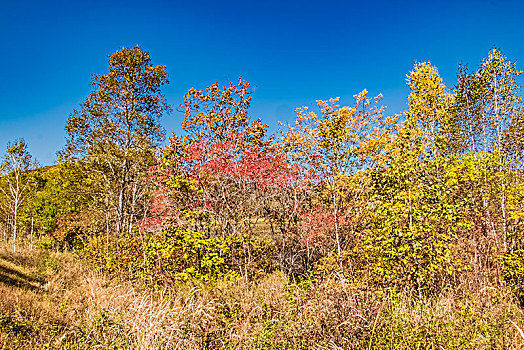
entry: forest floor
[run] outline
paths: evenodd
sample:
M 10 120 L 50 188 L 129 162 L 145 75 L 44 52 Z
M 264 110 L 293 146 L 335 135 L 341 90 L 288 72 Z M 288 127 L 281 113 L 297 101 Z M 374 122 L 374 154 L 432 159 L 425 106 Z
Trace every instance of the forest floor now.
M 524 312 L 507 290 L 490 287 L 475 291 L 453 291 L 426 299 L 386 295 L 363 289 L 355 283 L 333 279 L 320 282 L 291 283 L 282 273 L 269 274 L 255 282 L 231 281 L 210 285 L 194 283 L 170 288 L 154 288 L 102 275 L 82 262 L 74 253 L 61 253 L 20 245 L 13 253 L 13 246 L 2 244 L 0 248 L 0 348 L 6 349 L 321 349 L 523 349 L 524 334 L 520 329 L 524 324 Z

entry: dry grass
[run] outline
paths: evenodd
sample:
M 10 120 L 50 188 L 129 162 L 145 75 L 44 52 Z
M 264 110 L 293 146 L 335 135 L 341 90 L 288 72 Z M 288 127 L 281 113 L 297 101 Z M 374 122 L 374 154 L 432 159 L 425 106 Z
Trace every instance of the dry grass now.
M 3 349 L 23 349 L 38 348 L 61 349 L 332 349 L 520 349 L 523 345 L 524 313 L 505 288 L 486 287 L 475 291 L 462 288 L 447 291 L 441 295 L 423 299 L 383 292 L 379 294 L 348 280 L 330 279 L 321 282 L 293 284 L 281 272 L 267 275 L 255 283 L 236 282 L 222 282 L 217 285 L 193 284 L 174 286 L 169 289 L 152 290 L 132 283 L 107 278 L 85 266 L 73 254 L 34 250 L 21 246 L 15 255 L 9 247 L 0 247 L 0 344 Z
M 157 291 L 145 290 L 139 291 L 137 287 L 128 282 L 119 283 L 105 278 L 77 261 L 72 254 L 45 252 L 35 250 L 21 249 L 15 254 L 7 248 L 2 248 L 0 255 L 0 271 L 3 266 L 10 271 L 11 281 L 6 278 L 0 281 L 0 320 L 1 324 L 0 341 L 2 348 L 31 348 L 44 345 L 52 349 L 105 348 L 158 349 L 167 348 L 191 348 L 193 325 L 203 324 L 210 318 L 209 313 L 214 307 L 213 301 L 203 301 L 196 298 L 197 290 L 193 289 L 181 296 L 169 295 L 166 290 Z M 18 276 L 28 276 L 38 274 L 38 280 L 29 277 L 21 278 L 19 283 L 13 279 Z

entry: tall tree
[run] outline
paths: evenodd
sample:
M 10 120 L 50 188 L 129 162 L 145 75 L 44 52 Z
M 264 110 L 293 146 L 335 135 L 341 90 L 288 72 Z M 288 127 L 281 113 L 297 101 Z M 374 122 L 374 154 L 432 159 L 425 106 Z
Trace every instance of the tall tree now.
M 502 226 L 504 250 L 506 253 L 508 249 L 507 241 L 508 235 L 507 186 L 510 180 L 507 175 L 511 174 L 503 166 L 510 160 L 509 155 L 518 156 L 519 150 L 522 151 L 522 137 L 521 128 L 523 120 L 522 98 L 518 94 L 520 88 L 515 79 L 523 72 L 516 69 L 516 62 L 509 61 L 499 49 L 494 48 L 489 52 L 488 57 L 484 58 L 478 72 L 485 84 L 486 93 L 483 100 L 483 115 L 487 122 L 484 130 L 490 129 L 492 148 L 496 150 L 501 150 L 499 161 L 500 183 L 500 209 L 502 216 Z
M 160 116 L 171 110 L 159 88 L 169 82 L 165 66 L 152 66 L 149 54 L 137 46 L 131 49 L 123 48 L 109 56 L 109 74 L 94 75 L 91 84 L 93 89 L 79 109 L 74 111 L 69 118 L 66 127 L 67 137 L 66 148 L 59 154 L 62 161 L 80 160 L 87 163 L 99 186 L 99 194 L 106 208 L 115 215 L 114 228 L 117 234 L 126 229 L 131 230 L 136 219 L 137 212 L 141 212 L 140 204 L 146 193 L 145 175 L 149 166 L 155 164 L 155 151 L 164 137 L 164 132 L 159 123 Z
M 523 142 L 524 138 L 522 97 L 519 95 L 520 87 L 516 81 L 522 72 L 516 68 L 516 63 L 509 60 L 499 49 L 493 48 L 483 60 L 476 71 L 469 74 L 465 68 L 460 68 L 458 76 L 458 82 L 455 89 L 456 101 L 456 110 L 462 123 L 462 133 L 469 144 L 468 151 L 498 154 L 497 167 L 499 173 L 498 182 L 488 182 L 486 178 L 483 186 L 480 186 L 483 210 L 486 218 L 486 226 L 490 227 L 494 237 L 497 236 L 497 221 L 499 216 L 502 232 L 501 239 L 505 252 L 508 248 L 507 239 L 509 232 L 509 217 L 507 205 L 507 195 L 508 185 L 518 179 L 510 169 L 519 167 L 519 162 L 522 158 Z M 497 193 L 493 196 L 489 196 L 488 192 Z M 494 200 L 489 197 L 498 198 Z
M 516 62 L 510 62 L 504 54 L 498 49 L 495 48 L 489 51 L 488 57 L 483 59 L 477 74 L 480 75 L 485 85 L 484 107 L 483 113 L 488 119 L 488 123 L 491 127 L 492 141 L 495 146 L 508 151 L 514 146 L 510 144 L 514 141 L 508 133 L 510 125 L 517 122 L 521 122 L 522 116 L 522 98 L 518 94 L 520 88 L 515 79 L 523 72 L 516 69 Z
M 231 83 L 221 88 L 217 82 L 202 90 L 190 89 L 184 97 L 185 118 L 181 126 L 187 133 L 183 140 L 174 135 L 170 139 L 170 145 L 164 149 L 159 171 L 155 174 L 158 181 L 163 176 L 167 176 L 168 183 L 163 184 L 168 188 L 171 199 L 184 199 L 176 204 L 177 212 L 183 208 L 185 213 L 189 211 L 198 211 L 212 217 L 219 233 L 226 234 L 237 233 L 249 227 L 255 215 L 259 216 L 268 187 L 274 187 L 280 180 L 284 166 L 275 149 L 270 146 L 270 139 L 265 137 L 267 126 L 258 119 L 252 120 L 248 113 L 251 98 L 248 82 L 240 78 L 238 84 Z
M 411 118 L 413 123 L 416 123 L 420 128 L 434 158 L 436 158 L 437 154 L 453 148 L 452 144 L 454 140 L 453 133 L 453 126 L 454 122 L 453 115 L 449 111 L 453 98 L 443 83 L 436 67 L 429 62 L 416 63 L 413 70 L 407 77 L 407 83 L 411 89 L 408 99 L 408 104 L 407 119 Z
M 453 111 L 460 121 L 460 127 L 458 131 L 459 138 L 464 142 L 460 150 L 472 153 L 482 151 L 487 151 L 487 142 L 484 142 L 486 138 L 485 125 L 483 119 L 483 100 L 482 96 L 485 95 L 486 86 L 478 74 L 468 72 L 468 67 L 461 65 L 457 74 L 457 82 L 454 89 L 455 102 L 453 107 Z
M 30 171 L 36 168 L 36 162 L 27 149 L 27 145 L 23 139 L 14 142 L 10 142 L 7 147 L 7 151 L 3 161 L 0 165 L 0 169 L 3 183 L 0 190 L 3 195 L 10 218 L 13 240 L 16 240 L 19 228 L 20 211 L 22 206 L 26 204 L 26 200 L 30 192 L 31 186 L 31 175 Z
M 488 56 L 484 58 L 475 72 L 468 73 L 467 67 L 460 67 L 457 76 L 458 80 L 454 90 L 456 98 L 455 108 L 462 125 L 462 133 L 465 137 L 468 151 L 489 152 L 497 148 L 514 154 L 518 152 L 518 148 L 522 149 L 522 134 L 523 118 L 522 99 L 519 93 L 520 87 L 516 81 L 522 72 L 516 68 L 516 62 L 510 61 L 499 49 L 495 48 L 489 51 Z
M 306 107 L 297 109 L 297 115 L 294 125 L 288 126 L 283 135 L 282 142 L 286 151 L 295 157 L 294 161 L 306 164 L 313 169 L 320 185 L 326 191 L 323 198 L 327 199 L 327 206 L 332 218 L 330 230 L 334 237 L 336 254 L 342 271 L 342 260 L 341 255 L 345 239 L 342 235 L 344 218 L 351 216 L 354 223 L 359 215 L 355 212 L 348 213 L 348 210 L 366 207 L 354 204 L 360 199 L 365 187 L 364 183 L 354 187 L 349 194 L 347 183 L 356 182 L 352 175 L 360 171 L 371 168 L 378 160 L 389 137 L 389 130 L 394 118 L 387 118 L 382 115 L 383 109 L 377 105 L 382 95 L 370 99 L 365 90 L 354 96 L 356 101 L 354 107 L 341 107 L 337 104 L 338 98 L 327 101 L 317 101 L 320 113 L 310 112 Z

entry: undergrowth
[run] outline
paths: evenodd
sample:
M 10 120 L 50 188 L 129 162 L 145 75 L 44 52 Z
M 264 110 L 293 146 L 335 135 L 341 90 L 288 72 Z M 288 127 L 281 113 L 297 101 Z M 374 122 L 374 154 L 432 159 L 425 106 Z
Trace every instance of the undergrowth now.
M 2 245 L 0 249 L 0 344 L 2 349 L 91 349 L 95 348 L 112 349 L 520 349 L 524 344 L 519 327 L 524 326 L 524 314 L 512 293 L 505 286 L 469 287 L 446 289 L 438 295 L 420 297 L 388 290 L 377 291 L 355 281 L 341 278 L 327 278 L 294 282 L 278 271 L 250 282 L 240 279 L 215 283 L 191 281 L 155 288 L 105 276 L 82 263 L 74 253 L 60 253 L 20 246 L 13 252 L 12 246 Z

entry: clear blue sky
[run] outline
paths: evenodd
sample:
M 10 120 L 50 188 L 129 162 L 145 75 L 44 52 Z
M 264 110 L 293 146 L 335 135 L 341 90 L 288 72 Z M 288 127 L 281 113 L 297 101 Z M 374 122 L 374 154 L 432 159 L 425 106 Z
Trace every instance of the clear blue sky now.
M 91 74 L 107 72 L 107 56 L 121 47 L 139 45 L 150 53 L 153 64 L 166 64 L 171 83 L 163 90 L 170 104 L 178 105 L 189 87 L 203 88 L 217 80 L 224 83 L 242 76 L 255 86 L 251 114 L 273 127 L 277 121 L 292 121 L 295 107 L 314 104 L 314 100 L 340 96 L 342 104 L 352 104 L 352 95 L 366 88 L 373 94 L 383 93 L 390 115 L 403 110 L 408 92 L 404 79 L 415 61 L 429 60 L 438 67 L 448 86 L 453 86 L 458 63 L 463 62 L 475 67 L 495 44 L 512 60 L 524 59 L 524 5 L 519 1 L 338 1 L 134 1 L 84 0 L 64 1 L 0 0 L 0 142 L 0 153 L 4 154 L 7 141 L 22 137 L 28 142 L 30 151 L 44 166 L 56 162 L 55 154 L 64 144 L 64 126 L 69 115 L 85 98 L 90 90 Z M 162 121 L 167 133 L 178 130 L 183 115 L 176 111 Z

